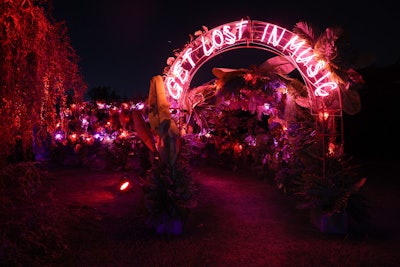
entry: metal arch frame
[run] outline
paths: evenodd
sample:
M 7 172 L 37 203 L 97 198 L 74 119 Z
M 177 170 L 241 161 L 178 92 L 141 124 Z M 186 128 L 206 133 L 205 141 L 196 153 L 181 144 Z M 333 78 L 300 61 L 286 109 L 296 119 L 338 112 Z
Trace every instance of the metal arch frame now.
M 248 48 L 264 50 L 279 55 L 285 56 L 295 67 L 299 72 L 308 89 L 311 108 L 311 113 L 315 115 L 320 111 L 327 112 L 331 115 L 336 116 L 342 116 L 342 106 L 339 88 L 325 97 L 317 96 L 313 90 L 322 80 L 332 84 L 330 77 L 330 73 L 320 71 L 315 77 L 307 77 L 306 73 L 310 68 L 303 63 L 313 57 L 313 52 L 311 48 L 307 47 L 297 56 L 298 48 L 295 46 L 301 43 L 301 39 L 297 44 L 293 40 L 292 44 L 296 49 L 293 51 L 288 51 L 287 47 L 279 43 L 282 39 L 284 44 L 288 44 L 294 39 L 298 37 L 292 32 L 279 26 L 265 22 L 252 20 L 242 20 L 221 25 L 202 33 L 188 44 L 184 48 L 171 65 L 164 77 L 164 84 L 171 96 L 170 89 L 171 85 L 168 81 L 174 81 L 181 94 L 186 93 L 190 86 L 191 80 L 199 69 L 207 62 L 214 57 L 225 52 L 238 49 Z M 206 56 L 205 52 L 207 42 L 224 42 L 225 38 L 230 38 L 233 36 L 239 38 L 232 43 L 222 44 L 216 50 L 214 44 L 211 45 L 212 52 Z M 213 39 L 216 32 L 219 34 L 219 39 Z M 184 74 L 185 82 L 178 81 Z M 326 107 L 332 102 L 336 104 L 332 107 Z M 266 33 L 269 38 L 268 42 L 265 41 Z M 172 101 L 178 99 L 175 97 L 171 97 Z M 268 27 L 272 30 L 267 34 Z M 182 72 L 177 74 L 177 70 L 182 70 Z M 296 62 L 300 57 L 300 64 Z M 226 32 L 226 36 L 221 35 Z M 277 37 L 280 38 L 278 43 Z M 199 50 L 203 47 L 203 51 Z M 235 24 L 237 28 L 234 28 Z M 194 61 L 192 57 L 195 57 Z

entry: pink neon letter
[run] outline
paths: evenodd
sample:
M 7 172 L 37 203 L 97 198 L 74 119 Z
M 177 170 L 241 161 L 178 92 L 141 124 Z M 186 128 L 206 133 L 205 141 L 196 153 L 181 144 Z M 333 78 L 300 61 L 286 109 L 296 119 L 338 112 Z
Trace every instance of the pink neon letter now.
M 296 61 L 296 62 L 301 63 L 305 66 L 307 66 L 314 57 L 314 54 L 310 53 L 311 50 L 312 53 L 312 50 L 309 46 L 308 48 L 304 50 L 297 56 Z M 309 52 L 309 55 L 306 54 L 308 54 Z M 305 56 L 307 57 L 304 57 Z
M 234 44 L 236 40 L 236 36 L 230 31 L 230 26 L 226 26 L 228 25 L 224 26 L 223 27 L 223 32 L 226 36 L 226 38 L 225 39 L 227 44 Z
M 191 64 L 192 68 L 196 65 L 195 64 L 192 58 L 191 57 L 192 48 L 188 48 L 187 51 L 185 51 L 184 55 L 182 57 L 184 61 L 189 60 L 187 61 Z
M 182 65 L 181 61 L 177 61 L 179 62 L 175 62 L 175 64 L 173 68 L 172 73 L 177 77 L 178 77 L 181 82 L 182 83 L 186 82 L 188 78 L 188 71 L 184 69 L 181 65 Z
M 297 55 L 296 54 L 301 47 L 305 44 L 305 41 L 302 41 L 296 42 L 298 38 L 298 36 L 294 36 L 294 37 L 290 39 L 284 47 L 283 50 L 284 52 L 288 46 L 290 50 L 293 51 L 293 55 Z
M 265 36 L 266 38 L 267 31 L 270 25 L 269 23 L 265 26 L 262 37 L 260 41 L 263 42 L 264 42 Z
M 211 55 L 214 49 L 214 45 L 212 44 L 209 49 L 208 51 L 206 45 L 206 41 L 203 35 L 202 37 L 202 43 L 204 55 L 207 56 Z M 206 40 L 209 41 L 209 39 Z
M 216 31 L 213 31 L 212 35 L 213 47 L 218 46 L 216 47 L 221 47 L 223 44 L 224 40 L 222 32 L 218 30 L 214 30 Z M 219 42 L 216 40 L 219 39 Z M 216 38 L 217 37 L 219 38 Z
M 248 22 L 249 21 L 245 20 L 243 21 L 242 21 L 236 24 L 237 28 L 239 31 L 238 39 L 240 40 L 242 38 L 243 32 L 246 27 L 248 23 Z
M 285 30 L 283 30 L 279 38 L 279 40 L 277 36 L 278 32 L 278 29 L 276 25 L 274 25 L 269 38 L 268 41 L 268 43 L 272 43 L 275 48 L 280 42 L 285 32 Z
M 319 61 L 314 67 L 313 69 L 313 66 L 308 66 L 306 71 L 308 76 L 308 77 L 313 78 L 311 77 L 315 77 L 316 74 L 325 66 L 325 62 L 323 61 Z
M 329 93 L 327 92 L 328 91 L 322 88 L 326 87 L 330 87 L 329 91 L 330 90 L 331 91 L 337 88 L 337 84 L 334 82 L 326 82 L 328 83 L 323 83 L 323 84 L 317 87 L 314 93 L 317 96 L 321 96 L 323 97 L 329 95 Z
M 179 99 L 181 96 L 183 89 L 182 87 L 175 82 L 173 78 L 169 77 L 168 77 L 166 82 L 168 91 L 171 97 L 173 97 L 175 99 Z M 171 83 L 174 83 L 174 85 L 171 85 Z

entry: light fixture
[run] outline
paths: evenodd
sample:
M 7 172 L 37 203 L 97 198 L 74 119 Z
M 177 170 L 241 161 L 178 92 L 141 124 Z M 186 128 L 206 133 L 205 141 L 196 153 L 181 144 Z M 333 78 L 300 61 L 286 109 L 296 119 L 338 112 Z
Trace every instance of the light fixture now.
M 120 179 L 119 186 L 119 191 L 122 192 L 128 192 L 132 190 L 132 182 L 128 177 L 124 176 Z

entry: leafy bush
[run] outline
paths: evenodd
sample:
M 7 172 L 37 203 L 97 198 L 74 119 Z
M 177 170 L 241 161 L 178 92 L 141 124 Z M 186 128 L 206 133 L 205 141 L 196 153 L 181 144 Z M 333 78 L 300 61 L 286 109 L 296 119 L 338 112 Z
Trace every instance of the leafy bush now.
M 0 174 L 0 266 L 44 266 L 54 262 L 61 257 L 67 246 L 59 228 L 59 223 L 63 216 L 62 211 L 56 204 L 50 191 L 46 193 L 42 183 L 42 179 L 46 173 L 31 162 L 25 162 L 12 165 L 10 165 L 3 169 Z
M 176 221 L 184 222 L 188 217 L 191 209 L 197 205 L 196 196 L 196 187 L 192 179 L 190 171 L 189 160 L 181 153 L 179 153 L 176 164 L 170 164 L 156 160 L 154 161 L 153 165 L 146 178 L 146 183 L 143 188 L 145 193 L 145 201 L 148 212 L 148 222 L 151 227 L 157 227 Z M 165 233 L 170 233 L 168 229 Z
M 325 175 L 322 170 L 317 168 L 305 170 L 295 183 L 297 184 L 295 191 L 296 195 L 300 196 L 303 207 L 316 207 L 326 214 L 330 214 L 339 213 L 345 210 L 347 206 L 349 198 L 353 195 L 357 193 L 364 184 L 367 179 L 361 177 L 358 171 L 359 166 L 352 163 L 350 159 L 344 156 L 339 157 L 327 157 L 325 164 Z

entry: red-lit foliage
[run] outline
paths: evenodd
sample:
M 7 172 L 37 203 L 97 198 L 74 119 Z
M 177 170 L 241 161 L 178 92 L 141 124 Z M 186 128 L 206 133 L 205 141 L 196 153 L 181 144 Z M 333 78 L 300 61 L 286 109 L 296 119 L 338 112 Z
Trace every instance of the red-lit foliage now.
M 46 8 L 47 1 L 39 0 L 21 0 L 7 1 L 0 1 L 0 126 L 1 132 L 0 145 L 1 149 L 0 156 L 0 162 L 7 162 L 7 158 L 15 158 L 16 142 L 20 145 L 20 160 L 27 160 L 31 154 L 33 144 L 39 145 L 48 132 L 55 127 L 59 119 L 56 110 L 56 105 L 65 106 L 67 101 L 67 93 L 73 96 L 75 102 L 83 101 L 83 95 L 86 89 L 86 85 L 77 65 L 79 59 L 71 44 L 65 23 L 56 22 Z

